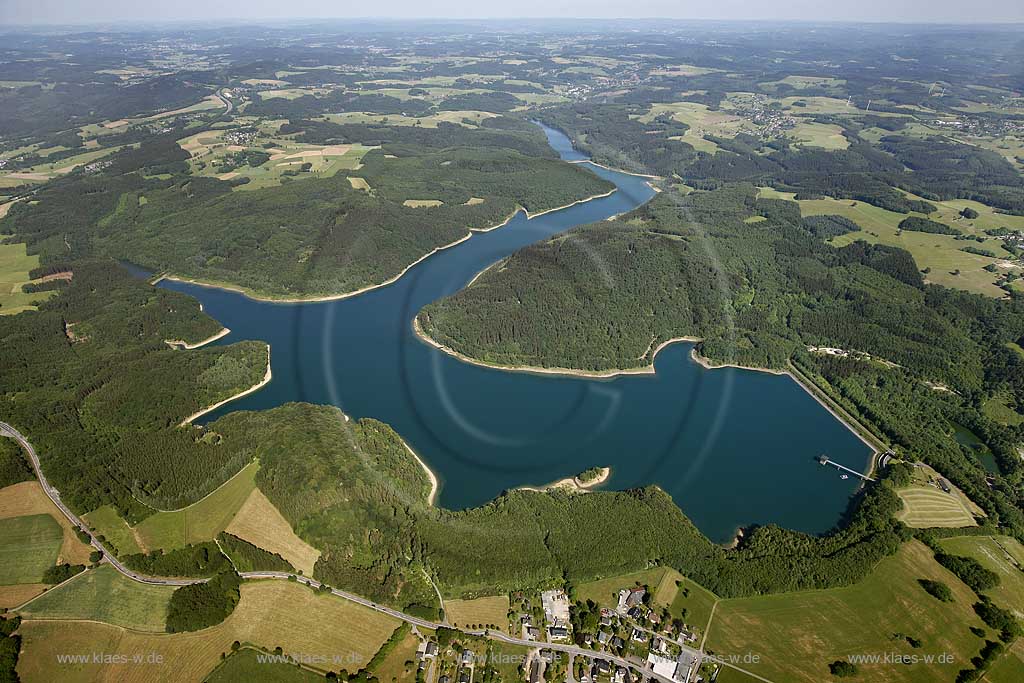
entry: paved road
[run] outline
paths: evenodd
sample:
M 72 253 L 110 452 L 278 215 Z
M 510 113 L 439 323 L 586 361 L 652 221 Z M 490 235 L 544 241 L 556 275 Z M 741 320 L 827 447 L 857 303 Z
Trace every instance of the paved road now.
M 0 434 L 11 437 L 18 441 L 28 454 L 34 470 L 43 491 L 54 504 L 71 523 L 84 531 L 89 537 L 91 546 L 103 553 L 104 561 L 108 562 L 118 571 L 133 580 L 143 583 L 161 585 L 187 585 L 205 582 L 207 579 L 176 579 L 147 576 L 134 571 L 122 565 L 91 532 L 86 524 L 63 503 L 57 490 L 50 485 L 42 471 L 38 456 L 33 447 L 23 435 L 10 425 L 4 422 L 0 422 Z
M 104 560 L 125 576 L 137 582 L 159 585 L 190 585 L 204 582 L 208 579 L 175 579 L 143 575 L 122 565 L 91 532 L 86 524 L 63 503 L 57 490 L 49 484 L 41 468 L 37 453 L 29 441 L 12 426 L 0 421 L 0 434 L 16 439 L 27 452 L 43 491 L 72 524 L 80 528 L 89 536 L 91 545 L 104 554 Z M 329 591 L 334 595 L 397 619 L 428 629 L 437 629 L 445 624 L 410 615 L 385 605 L 379 604 L 355 594 L 332 587 Z M 541 646 L 564 652 L 593 656 L 595 652 L 573 646 L 556 643 L 539 643 L 511 637 L 502 633 L 482 631 L 466 631 L 471 634 L 485 636 L 511 644 L 533 647 Z M 323 584 L 315 579 L 284 572 L 258 571 L 239 573 L 245 579 L 279 579 L 288 580 L 293 577 L 296 582 L 314 588 L 320 588 Z M 607 656 L 602 657 L 623 666 L 634 667 L 624 659 Z M 668 679 L 663 679 L 668 683 L 673 683 Z
M 146 584 L 180 586 L 204 583 L 209 579 L 176 579 L 143 575 L 126 567 L 92 534 L 87 525 L 62 502 L 58 491 L 49 484 L 44 475 L 36 452 L 28 440 L 12 426 L 0 421 L 0 435 L 11 437 L 18 441 L 28 454 L 34 470 L 43 491 L 72 524 L 80 528 L 89 536 L 91 545 L 103 553 L 104 560 L 125 576 L 135 581 Z M 659 675 L 626 659 L 569 644 L 536 642 L 514 637 L 501 632 L 484 630 L 465 630 L 472 635 L 481 636 L 509 644 L 533 648 L 540 647 L 577 656 L 581 656 L 602 659 L 631 670 L 644 677 L 666 683 L 679 683 L 670 678 Z M 417 626 L 435 630 L 448 624 L 423 619 L 377 603 L 352 593 L 331 587 L 330 592 L 336 596 Z M 239 573 L 244 579 L 269 579 L 288 580 L 293 577 L 296 582 L 314 588 L 320 588 L 322 583 L 312 578 L 283 572 L 262 571 Z M 710 659 L 701 650 L 683 647 L 698 659 Z M 767 680 L 729 663 L 720 663 L 753 676 L 763 681 Z
M 224 89 L 221 88 L 216 91 L 215 96 L 219 98 L 225 105 L 227 109 L 220 115 L 225 116 L 231 114 L 234 105 L 232 99 L 227 97 L 223 93 Z

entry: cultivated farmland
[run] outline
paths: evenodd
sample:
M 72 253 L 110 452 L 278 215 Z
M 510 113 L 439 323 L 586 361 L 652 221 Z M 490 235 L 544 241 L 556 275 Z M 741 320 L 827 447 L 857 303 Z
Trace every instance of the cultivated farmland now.
M 26 619 L 19 630 L 24 642 L 17 670 L 25 681 L 116 681 L 120 683 L 155 683 L 200 680 L 218 664 L 222 653 L 228 652 L 233 641 L 248 642 L 270 650 L 280 645 L 285 653 L 306 653 L 340 657 L 340 663 L 331 668 L 355 670 L 366 664 L 397 626 L 397 620 L 333 596 L 316 594 L 309 588 L 290 582 L 276 580 L 243 584 L 242 597 L 233 614 L 221 624 L 198 632 L 175 634 L 143 633 L 101 623 Z M 164 663 L 137 666 L 70 663 L 57 663 L 57 653 L 88 654 L 96 651 L 128 654 L 159 655 Z
M 31 584 L 40 582 L 46 569 L 55 565 L 62 541 L 62 530 L 53 518 L 45 514 L 0 519 L 0 585 Z
M 230 533 L 272 553 L 277 553 L 295 567 L 308 575 L 312 575 L 314 566 L 321 552 L 311 546 L 296 535 L 287 521 L 259 489 L 255 487 L 225 530 Z
M 141 631 L 165 632 L 167 605 L 175 587 L 144 584 L 124 577 L 108 564 L 104 564 L 94 569 L 88 570 L 60 587 L 46 593 L 27 605 L 20 612 L 25 618 L 65 620 L 90 620 Z

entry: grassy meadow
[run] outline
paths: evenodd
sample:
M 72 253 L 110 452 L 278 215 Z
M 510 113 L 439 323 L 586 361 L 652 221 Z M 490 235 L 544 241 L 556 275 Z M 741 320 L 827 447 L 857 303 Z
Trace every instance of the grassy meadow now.
M 899 247 L 910 252 L 920 269 L 930 269 L 925 278 L 930 282 L 995 297 L 1005 297 L 1005 292 L 996 286 L 997 274 L 986 271 L 985 266 L 1003 264 L 1013 256 L 1003 248 L 1001 240 L 989 238 L 982 243 L 960 240 L 954 236 L 899 230 L 898 225 L 908 215 L 887 210 L 864 202 L 827 198 L 797 201 L 804 216 L 833 214 L 843 216 L 857 223 L 863 229 L 834 238 L 831 243 L 838 247 L 859 240 Z M 993 213 L 992 209 L 977 202 L 956 201 L 934 203 L 941 209 L 929 218 L 952 226 L 966 234 L 979 234 L 990 222 L 1013 227 L 1022 218 Z M 967 204 L 979 207 L 979 219 L 973 222 L 957 221 L 951 217 Z M 778 192 L 769 188 L 760 188 L 759 197 L 793 199 L 793 193 Z M 996 254 L 996 258 L 962 251 L 965 246 L 979 247 Z
M 16 484 L 0 489 L 0 520 L 16 517 L 41 514 L 48 515 L 59 525 L 62 531 L 62 541 L 58 561 L 76 564 L 87 564 L 92 548 L 78 539 L 71 524 L 43 492 L 37 481 L 31 480 Z
M 722 600 L 718 604 L 706 646 L 720 656 L 741 656 L 746 653 L 758 654 L 761 661 L 744 667 L 777 683 L 792 682 L 818 683 L 829 679 L 828 664 L 851 655 L 897 653 L 912 655 L 949 653 L 955 656 L 954 664 L 920 663 L 911 665 L 861 664 L 857 681 L 893 683 L 951 680 L 984 643 L 967 629 L 972 626 L 986 628 L 970 607 L 976 600 L 972 591 L 935 561 L 931 551 L 918 541 L 909 541 L 896 554 L 883 560 L 866 579 L 850 587 L 737 599 Z M 917 581 L 922 578 L 938 580 L 950 586 L 956 599 L 946 604 L 930 598 Z M 915 649 L 904 639 L 909 636 L 923 641 L 923 648 Z
M 60 587 L 47 592 L 27 605 L 19 612 L 26 618 L 60 620 L 84 620 L 95 621 L 136 630 L 161 633 L 165 630 L 167 606 L 175 587 L 144 584 L 124 577 L 109 564 L 103 564 L 96 568 L 88 570 Z
M 53 518 L 45 513 L 26 516 L 0 519 L 0 585 L 33 584 L 41 582 L 44 571 L 56 564 L 63 538 L 61 528 Z
M 259 465 L 255 462 L 246 466 L 236 475 L 206 497 L 191 506 L 173 512 L 159 512 L 147 518 L 135 527 L 140 544 L 151 550 L 159 548 L 169 549 L 212 539 L 230 524 L 255 488 L 255 475 Z
M 942 527 L 963 527 L 976 526 L 976 521 L 964 504 L 953 493 L 946 493 L 939 489 L 931 486 L 912 486 L 901 489 L 897 492 L 905 507 L 897 516 L 906 525 L 915 528 Z
M 896 516 L 908 526 L 917 528 L 938 527 L 964 527 L 977 525 L 975 517 L 984 517 L 985 513 L 957 487 L 951 483 L 947 483 L 952 492 L 946 493 L 933 484 L 940 476 L 934 469 L 920 462 L 913 468 L 911 484 L 897 491 L 905 507 Z
M 415 654 L 419 646 L 419 639 L 410 631 L 402 639 L 373 669 L 372 673 L 378 678 L 381 683 L 397 683 L 401 681 L 408 681 L 415 680 L 417 667 Z M 406 664 L 412 662 L 411 666 Z
M 510 605 L 508 595 L 483 597 L 467 600 L 446 600 L 444 604 L 448 621 L 463 627 L 474 624 L 493 624 L 503 631 L 508 631 L 508 611 Z
M 997 660 L 981 680 L 985 683 L 1018 683 L 1024 679 L 1024 639 L 1018 638 L 1001 658 Z
M 22 291 L 22 286 L 30 282 L 29 271 L 39 266 L 39 256 L 26 254 L 26 245 L 22 243 L 0 244 L 0 315 L 11 315 L 28 310 L 36 310 L 35 304 L 52 296 L 55 292 L 42 292 L 31 294 Z
M 717 596 L 703 587 L 688 579 L 683 578 L 675 598 L 671 604 L 670 611 L 673 616 L 680 616 L 685 608 L 686 612 L 685 622 L 697 631 L 700 636 L 706 633 L 707 626 L 710 621 L 715 603 L 720 600 Z
M 109 545 L 118 555 L 139 553 L 147 550 L 139 545 L 135 534 L 131 528 L 112 506 L 105 505 L 82 516 L 82 520 L 98 535 L 102 535 Z
M 42 583 L 34 583 L 32 584 L 20 584 L 5 586 L 0 585 L 0 609 L 12 610 L 44 592 L 50 586 Z
M 670 606 L 676 599 L 679 589 L 676 585 L 676 581 L 682 581 L 683 577 L 673 569 L 666 567 L 655 568 L 580 584 L 577 588 L 577 594 L 580 601 L 591 600 L 602 606 L 613 607 L 617 604 L 619 590 L 632 588 L 638 585 L 647 585 L 652 594 L 652 604 L 658 606 Z
M 1024 547 L 1016 539 L 1006 536 L 961 536 L 942 539 L 939 544 L 950 554 L 972 557 L 984 566 L 1000 576 L 1000 586 L 984 592 L 997 604 L 1016 613 L 1019 619 L 1024 617 Z
M 256 681 L 263 683 L 312 683 L 325 680 L 322 675 L 291 664 L 280 662 L 261 662 L 257 660 L 258 651 L 251 648 L 244 648 L 227 657 L 204 679 L 204 683 L 248 683 Z

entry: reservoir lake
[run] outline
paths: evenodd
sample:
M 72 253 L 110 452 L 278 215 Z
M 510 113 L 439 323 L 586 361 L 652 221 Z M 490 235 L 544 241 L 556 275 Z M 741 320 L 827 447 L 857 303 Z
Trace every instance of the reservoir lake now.
M 512 372 L 465 363 L 417 339 L 411 324 L 421 307 L 463 289 L 481 270 L 519 249 L 579 225 L 607 219 L 645 203 L 654 193 L 644 178 L 589 164 L 562 133 L 544 128 L 552 147 L 567 161 L 578 161 L 619 188 L 611 195 L 527 219 L 522 211 L 500 229 L 479 234 L 418 263 L 392 284 L 345 299 L 303 303 L 274 303 L 254 300 L 236 292 L 166 279 L 157 286 L 195 296 L 207 312 L 232 331 L 216 345 L 251 339 L 270 343 L 273 379 L 267 386 L 202 417 L 205 424 L 230 411 L 265 409 L 293 401 L 336 405 L 354 419 L 370 417 L 392 425 L 442 481 L 437 504 L 454 510 L 483 504 L 510 488 L 548 483 L 595 466 L 611 466 L 612 475 L 602 488 L 623 489 L 655 484 L 667 491 L 686 514 L 713 542 L 728 543 L 739 527 L 771 523 L 818 535 L 838 525 L 859 483 L 855 476 L 843 481 L 835 468 L 820 466 L 814 459 L 821 454 L 856 470 L 865 469 L 872 450 L 789 377 L 732 368 L 706 370 L 690 358 L 692 343 L 672 343 L 655 356 L 655 374 L 625 375 L 605 379 Z

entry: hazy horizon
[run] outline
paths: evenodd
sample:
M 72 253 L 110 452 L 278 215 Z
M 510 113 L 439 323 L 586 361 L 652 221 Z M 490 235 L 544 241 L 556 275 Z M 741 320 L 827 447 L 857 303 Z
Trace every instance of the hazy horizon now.
M 431 14 L 423 14 L 422 3 L 405 0 L 386 0 L 370 4 L 316 0 L 227 0 L 217 3 L 195 0 L 164 4 L 145 4 L 132 0 L 94 0 L 86 4 L 64 0 L 8 0 L 0 4 L 0 23 L 7 25 L 83 25 L 150 22 L 206 22 L 334 20 L 474 20 L 595 19 L 737 21 L 969 24 L 1024 23 L 1024 4 L 1016 0 L 980 0 L 970 3 L 954 0 L 866 0 L 843 7 L 824 6 L 812 0 L 778 0 L 770 5 L 751 6 L 743 0 L 720 0 L 713 3 L 666 0 L 633 0 L 625 10 L 623 3 L 606 0 L 571 0 L 554 4 L 543 0 L 522 0 L 512 5 L 462 0 L 438 0 L 429 4 Z

